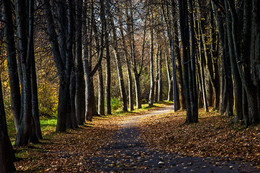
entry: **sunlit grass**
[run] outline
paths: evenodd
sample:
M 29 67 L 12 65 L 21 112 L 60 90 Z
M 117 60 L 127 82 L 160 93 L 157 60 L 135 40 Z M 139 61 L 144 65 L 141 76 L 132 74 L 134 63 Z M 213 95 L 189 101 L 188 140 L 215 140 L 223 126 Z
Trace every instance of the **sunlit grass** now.
M 113 110 L 112 111 L 112 115 L 107 115 L 99 117 L 94 117 L 94 119 L 106 119 L 110 118 L 114 116 L 128 116 L 136 114 L 142 114 L 158 108 L 164 107 L 168 104 L 172 104 L 174 102 L 163 101 L 159 103 L 153 103 L 155 104 L 151 107 L 150 108 L 148 104 L 142 104 L 142 108 L 138 109 L 137 110 L 135 106 L 133 111 L 123 112 L 121 106 L 119 109 Z M 57 122 L 57 120 L 56 116 L 47 117 L 41 116 L 40 119 L 41 128 L 42 132 L 43 138 L 44 139 L 50 138 L 54 133 L 56 128 Z M 8 131 L 11 143 L 14 145 L 16 136 L 16 131 L 13 119 L 13 117 L 8 115 L 7 120 Z M 91 124 L 91 122 L 88 122 L 88 124 Z

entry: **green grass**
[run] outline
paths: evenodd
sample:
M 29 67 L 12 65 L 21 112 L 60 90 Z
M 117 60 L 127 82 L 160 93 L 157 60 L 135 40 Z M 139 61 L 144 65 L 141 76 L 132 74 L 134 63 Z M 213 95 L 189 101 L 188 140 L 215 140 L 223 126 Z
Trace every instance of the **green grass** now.
M 125 112 L 122 111 L 121 103 L 122 102 L 115 98 L 113 98 L 113 107 L 112 116 L 123 116 L 130 115 L 138 113 L 144 113 L 150 110 L 158 108 L 163 107 L 168 104 L 172 104 L 173 102 L 164 101 L 159 103 L 154 103 L 154 106 L 150 108 L 148 104 L 142 104 L 142 108 L 138 109 L 134 109 L 133 111 Z M 41 128 L 44 140 L 45 139 L 49 139 L 54 134 L 56 127 L 57 123 L 57 119 L 56 116 L 47 117 L 41 116 L 40 119 Z M 12 145 L 14 145 L 16 136 L 16 130 L 14 124 L 13 117 L 8 115 L 7 120 L 8 132 Z M 103 118 L 109 118 L 109 116 L 103 116 Z
M 121 107 L 116 108 L 118 109 L 112 111 L 112 115 L 108 115 L 99 117 L 95 117 L 93 118 L 102 119 L 108 119 L 114 116 L 127 116 L 137 114 L 145 113 L 149 111 L 150 110 L 158 108 L 163 107 L 168 104 L 171 104 L 172 102 L 163 101 L 165 102 L 156 103 L 155 102 L 153 107 L 149 107 L 149 105 L 147 104 L 142 104 L 142 108 L 133 110 L 134 111 L 128 112 L 123 112 Z M 57 119 L 56 116 L 47 117 L 41 116 L 40 119 L 41 128 L 43 136 L 43 141 L 46 142 L 50 139 L 56 134 L 55 131 L 57 123 Z M 8 115 L 7 120 L 8 131 L 10 139 L 10 140 L 13 146 L 15 144 L 16 132 L 15 126 L 14 124 L 13 117 Z M 17 158 L 22 158 L 20 159 L 27 158 L 29 155 L 29 149 L 31 152 L 31 148 L 30 148 L 24 147 L 26 148 L 18 148 L 14 149 L 16 150 L 15 154 Z M 38 148 L 37 145 L 42 145 L 40 144 L 30 144 L 29 147 L 34 147 Z M 113 104 L 120 105 L 121 106 L 121 102 L 117 102 L 119 101 L 118 100 L 115 101 L 115 99 Z M 88 125 L 91 125 L 92 122 L 88 122 Z
M 129 115 L 137 113 L 144 113 L 150 110 L 163 107 L 166 105 L 172 104 L 174 102 L 169 101 L 171 102 L 165 101 L 161 101 L 163 102 L 155 103 L 154 103 L 152 107 L 148 107 L 150 106 L 147 104 L 142 104 L 142 108 L 138 109 L 137 110 L 135 106 L 134 109 L 134 110 L 130 112 L 131 111 L 126 112 L 122 111 L 122 107 L 121 109 L 114 110 L 113 109 L 112 114 L 119 116 L 122 116 Z
M 57 121 L 56 117 L 47 118 L 45 117 L 40 117 L 41 130 L 42 130 L 43 137 L 44 139 L 48 137 L 46 136 L 49 135 L 55 132 Z M 12 145 L 14 145 L 16 136 L 16 131 L 14 123 L 12 116 L 9 116 L 7 119 L 8 132 Z

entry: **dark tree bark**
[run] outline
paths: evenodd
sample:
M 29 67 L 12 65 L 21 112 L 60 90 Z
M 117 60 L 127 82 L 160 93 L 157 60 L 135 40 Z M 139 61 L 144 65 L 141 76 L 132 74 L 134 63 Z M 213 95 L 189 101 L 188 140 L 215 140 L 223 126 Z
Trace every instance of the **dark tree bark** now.
M 99 115 L 103 115 L 105 114 L 104 105 L 104 92 L 103 79 L 102 68 L 102 64 L 99 68 L 98 73 L 98 81 L 99 85 L 98 90 L 98 113 Z
M 77 121 L 79 125 L 83 125 L 85 121 L 85 81 L 84 76 L 83 63 L 82 58 L 83 60 L 82 53 L 82 22 L 83 24 L 82 11 L 83 2 L 84 1 L 80 0 L 78 1 L 77 2 L 77 7 L 76 5 L 77 10 L 76 12 L 77 16 L 76 23 L 76 46 L 75 44 L 76 49 L 75 66 L 76 84 L 75 103 L 76 109 L 76 113 Z
M 44 0 L 44 8 L 47 24 L 47 28 L 50 39 L 52 49 L 55 63 L 56 67 L 57 67 L 60 81 L 59 92 L 58 114 L 57 119 L 57 124 L 56 131 L 59 132 L 66 131 L 66 126 L 72 126 L 67 124 L 67 116 L 76 116 L 70 113 L 71 109 L 70 105 L 72 104 L 70 98 L 70 82 L 71 72 L 73 65 L 73 60 L 72 51 L 74 36 L 74 21 L 73 10 L 74 6 L 72 1 L 69 1 L 69 4 L 65 3 L 61 0 L 57 0 L 57 15 L 59 35 L 57 35 L 53 17 L 49 0 Z M 75 123 L 71 121 L 72 125 Z
M 19 147 L 19 146 L 23 146 L 28 145 L 29 142 L 33 142 L 35 143 L 39 141 L 36 135 L 35 126 L 33 119 L 32 104 L 32 80 L 31 75 L 32 59 L 34 58 L 33 43 L 33 19 L 34 13 L 33 15 L 34 1 L 32 0 L 28 0 L 27 2 L 23 1 L 15 1 L 16 20 L 18 41 L 18 53 L 19 61 L 21 69 L 22 83 L 21 81 L 22 93 L 21 97 L 22 103 L 22 111 L 20 117 L 20 121 L 18 127 L 18 132 L 17 132 L 15 145 Z M 28 10 L 26 14 L 22 11 L 24 8 Z
M 205 40 L 202 28 L 201 20 L 201 16 L 200 5 L 198 1 L 196 1 L 196 4 L 198 12 L 198 17 L 199 19 L 197 23 L 197 35 L 198 35 L 200 40 L 198 42 L 198 49 L 199 65 L 198 63 L 199 69 L 199 73 L 201 81 L 201 87 L 203 98 L 203 103 L 205 111 L 205 112 L 209 112 L 208 111 L 207 97 L 205 84 L 204 63 L 206 56 L 207 58 L 207 53 L 205 45 Z M 202 52 L 204 52 L 205 59 L 203 56 Z
M 13 162 L 15 161 L 15 157 L 13 149 L 8 135 L 6 121 L 4 104 L 2 92 L 1 75 L 0 76 L 0 172 L 3 173 L 14 172 L 15 170 L 15 168 Z
M 235 49 L 234 46 L 236 43 L 236 42 L 234 39 L 236 38 L 232 37 L 232 33 L 236 31 L 232 30 L 231 15 L 228 10 L 228 4 L 227 0 L 225 0 L 226 18 L 227 35 L 228 39 L 229 56 L 230 60 L 231 68 L 233 79 L 234 83 L 233 81 L 235 96 L 235 106 L 237 114 L 238 119 L 241 119 L 242 117 L 242 88 L 241 77 L 240 79 L 238 68 L 236 64 L 236 57 L 238 53 L 235 45 Z M 235 23 L 234 20 L 233 23 Z M 234 25 L 233 28 L 234 30 Z
M 110 45 L 109 38 L 108 21 L 108 17 L 105 19 L 104 20 L 105 37 L 106 57 L 106 112 L 109 116 L 111 113 L 111 73 L 110 56 Z M 106 16 L 110 15 L 108 13 L 110 6 L 108 1 L 106 1 L 106 7 L 105 12 Z M 102 3 L 101 5 L 103 5 Z
M 216 16 L 217 21 L 216 19 L 217 24 L 218 32 L 220 43 L 222 50 L 221 49 L 222 54 L 221 65 L 222 65 L 221 76 L 221 81 L 220 104 L 220 113 L 223 115 L 233 115 L 233 96 L 232 81 L 230 63 L 228 54 L 227 41 L 226 30 L 223 25 L 224 21 L 224 19 L 221 14 L 222 13 L 218 11 L 215 4 L 214 5 Z M 223 1 L 220 2 L 223 4 Z
M 189 24 L 192 26 L 189 26 L 188 21 L 188 5 L 186 0 L 179 0 L 179 13 L 180 13 L 179 17 L 181 33 L 181 37 L 183 48 L 183 58 L 184 80 L 184 86 L 186 101 L 186 106 L 187 112 L 186 123 L 194 123 L 198 122 L 198 115 L 197 98 L 196 85 L 194 59 L 194 48 L 193 35 L 194 37 L 193 30 L 193 26 L 192 22 Z M 189 21 L 193 21 L 191 15 Z M 191 39 L 191 46 L 189 43 L 189 39 Z M 191 54 L 189 50 L 189 49 L 191 48 Z M 190 9 L 193 9 L 191 8 L 191 3 L 190 5 Z M 190 34 L 191 38 L 188 38 Z
M 33 120 L 35 127 L 35 132 L 38 139 L 43 139 L 40 125 L 38 101 L 38 97 L 37 80 L 35 64 L 34 47 L 34 45 L 32 45 L 32 48 L 31 53 L 30 51 L 32 57 L 31 62 L 31 81 L 32 99 L 32 114 Z
M 16 129 L 17 132 L 18 130 L 19 120 L 20 118 L 21 104 L 21 99 L 19 81 L 17 66 L 16 56 L 16 52 L 14 36 L 14 32 L 13 25 L 14 27 L 12 16 L 12 4 L 10 0 L 4 0 L 3 3 L 3 14 L 4 18 L 6 21 L 4 29 L 6 50 L 7 50 L 8 71 L 9 75 L 9 81 L 11 93 L 11 104 L 12 112 Z

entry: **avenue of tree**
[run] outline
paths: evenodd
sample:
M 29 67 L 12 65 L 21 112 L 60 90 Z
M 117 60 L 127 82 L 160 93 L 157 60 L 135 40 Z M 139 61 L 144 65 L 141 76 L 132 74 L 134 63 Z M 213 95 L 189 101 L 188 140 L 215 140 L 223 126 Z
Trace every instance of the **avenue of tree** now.
M 131 111 L 142 107 L 144 100 L 151 106 L 156 102 L 167 100 L 174 102 L 174 111 L 181 109 L 187 109 L 186 123 L 198 123 L 198 108 L 204 107 L 205 111 L 209 111 L 209 106 L 227 116 L 234 116 L 233 120 L 247 126 L 259 123 L 260 119 L 260 0 L 118 0 L 0 0 L 0 14 L 0 50 L 1 64 L 7 59 L 10 93 L 11 109 L 17 134 L 15 144 L 18 147 L 27 145 L 31 142 L 36 144 L 42 137 L 40 122 L 39 103 L 37 66 L 43 58 L 39 60 L 37 52 L 39 49 L 51 55 L 45 58 L 53 58 L 58 78 L 58 85 L 57 132 L 64 132 L 70 128 L 74 129 L 88 121 L 91 121 L 93 116 L 101 116 L 107 114 L 111 114 L 112 82 L 116 80 L 122 105 L 122 111 Z M 0 172 L 7 172 L 15 169 L 13 163 L 15 158 L 12 146 L 8 136 L 2 85 L 0 81 Z M 112 75 L 114 71 L 118 74 L 116 79 Z M 150 81 L 144 82 L 144 78 Z

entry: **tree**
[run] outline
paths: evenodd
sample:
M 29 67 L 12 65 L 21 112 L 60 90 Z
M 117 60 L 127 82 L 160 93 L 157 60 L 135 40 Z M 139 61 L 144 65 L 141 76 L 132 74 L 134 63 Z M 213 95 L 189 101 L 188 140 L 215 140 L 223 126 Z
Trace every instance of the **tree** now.
M 117 34 L 115 24 L 113 17 L 111 13 L 111 11 L 109 11 L 110 22 L 112 29 L 113 41 L 113 45 L 112 43 L 116 63 L 118 75 L 118 79 L 119 83 L 120 91 L 122 99 L 123 107 L 123 111 L 128 111 L 127 106 L 127 98 L 125 88 L 123 77 L 121 61 L 121 57 L 119 53 L 118 46 Z
M 16 51 L 14 34 L 14 30 L 13 25 L 14 27 L 12 16 L 12 5 L 11 1 L 7 0 L 3 1 L 3 15 L 6 22 L 5 25 L 4 29 L 6 49 L 7 53 L 8 69 L 9 76 L 10 80 L 9 80 L 11 92 L 11 100 L 12 112 L 16 129 L 17 132 L 18 130 L 19 120 L 20 118 L 21 104 L 21 99 L 19 81 L 17 64 L 16 55 Z
M 15 168 L 13 162 L 15 161 L 15 157 L 13 149 L 8 135 L 6 121 L 4 105 L 3 97 L 2 92 L 2 88 L 1 77 L 0 79 L 0 172 L 6 173 L 9 172 L 14 172 L 15 170 Z
M 18 45 L 17 47 L 18 51 L 18 59 L 20 71 L 21 93 L 21 105 L 20 120 L 19 122 L 15 145 L 18 146 L 25 146 L 30 142 L 34 142 L 34 143 L 38 142 L 38 138 L 36 132 L 37 128 L 39 138 L 41 136 L 40 127 L 36 127 L 40 125 L 39 121 L 37 96 L 37 90 L 34 88 L 36 84 L 36 80 L 34 62 L 34 41 L 33 37 L 34 13 L 34 0 L 28 0 L 27 2 L 23 1 L 15 1 L 16 23 L 17 27 Z M 24 8 L 28 10 L 26 14 L 22 11 Z
M 149 107 L 153 106 L 154 98 L 154 69 L 153 71 L 154 67 L 154 61 L 153 63 L 154 59 L 154 31 L 153 27 L 155 26 L 152 25 L 153 19 L 153 12 L 150 8 L 149 10 L 151 18 L 151 19 L 150 23 L 151 22 L 149 30 L 150 32 L 150 85 L 149 98 L 149 102 L 148 100 Z
M 58 19 L 57 21 L 58 25 L 59 33 L 57 34 L 49 0 L 44 0 L 44 9 L 46 17 L 47 25 L 48 32 L 50 40 L 54 58 L 56 66 L 58 70 L 60 82 L 59 93 L 58 116 L 57 122 L 57 126 L 56 130 L 57 132 L 66 131 L 67 126 L 74 126 L 74 124 L 72 116 L 76 116 L 71 113 L 71 107 L 68 105 L 74 104 L 70 98 L 70 81 L 71 73 L 73 65 L 73 56 L 72 51 L 74 32 L 74 18 L 73 14 L 74 14 L 73 10 L 74 5 L 72 1 L 69 1 L 68 4 L 60 0 L 57 1 L 57 11 Z M 65 10 L 68 9 L 68 11 Z
M 179 6 L 179 19 L 180 23 L 181 37 L 183 48 L 183 58 L 184 80 L 184 86 L 186 105 L 187 112 L 186 123 L 194 123 L 198 122 L 198 111 L 196 86 L 196 82 L 194 60 L 195 55 L 194 54 L 194 38 L 193 40 L 194 35 L 193 26 L 192 22 L 193 20 L 192 16 L 190 16 L 190 24 L 189 26 L 188 19 L 188 5 L 187 0 L 181 1 L 183 0 L 178 0 Z M 193 4 L 189 3 L 190 9 L 192 12 L 192 5 Z M 189 42 L 190 38 L 191 40 L 189 44 Z M 190 35 L 191 37 L 188 36 Z
M 76 111 L 76 115 L 78 124 L 81 125 L 85 122 L 85 83 L 83 66 L 82 47 L 82 25 L 83 21 L 82 12 L 83 0 L 79 0 L 76 5 L 76 30 L 75 28 L 76 34 L 75 32 L 76 38 L 76 46 L 75 44 L 76 50 L 75 66 L 76 86 L 75 101 Z

